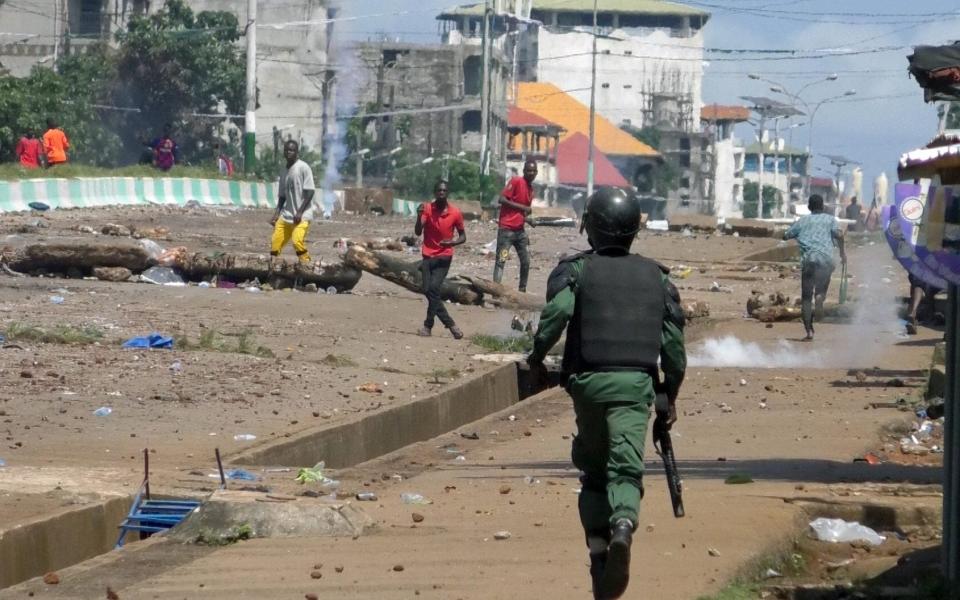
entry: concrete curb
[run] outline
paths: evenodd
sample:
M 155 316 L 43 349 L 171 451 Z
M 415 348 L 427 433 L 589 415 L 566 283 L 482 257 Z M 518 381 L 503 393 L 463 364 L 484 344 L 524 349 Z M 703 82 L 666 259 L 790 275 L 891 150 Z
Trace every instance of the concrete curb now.
M 462 384 L 429 397 L 391 408 L 355 421 L 318 430 L 311 430 L 289 438 L 252 448 L 228 459 L 235 464 L 257 466 L 277 465 L 296 466 L 311 466 L 323 460 L 328 468 L 344 468 L 378 457 L 413 443 L 430 439 L 505 408 L 520 401 L 516 365 L 510 363 L 481 374 Z

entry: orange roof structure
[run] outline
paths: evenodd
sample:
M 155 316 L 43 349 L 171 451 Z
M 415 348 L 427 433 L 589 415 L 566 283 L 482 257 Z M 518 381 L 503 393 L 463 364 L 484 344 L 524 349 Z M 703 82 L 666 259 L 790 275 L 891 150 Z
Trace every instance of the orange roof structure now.
M 508 109 L 508 127 L 554 127 L 561 129 L 559 125 L 551 122 L 541 116 L 525 110 L 516 106 L 511 105 Z
M 589 131 L 589 108 L 564 91 L 549 83 L 539 82 L 520 82 L 516 105 L 523 110 L 537 115 L 562 127 L 567 130 L 560 135 L 561 142 L 578 132 L 587 135 Z M 595 146 L 607 155 L 623 155 L 655 158 L 661 156 L 655 149 L 633 137 L 602 116 L 596 114 L 595 125 Z
M 702 106 L 700 118 L 703 121 L 727 121 L 744 122 L 750 119 L 750 108 L 745 106 L 713 104 Z

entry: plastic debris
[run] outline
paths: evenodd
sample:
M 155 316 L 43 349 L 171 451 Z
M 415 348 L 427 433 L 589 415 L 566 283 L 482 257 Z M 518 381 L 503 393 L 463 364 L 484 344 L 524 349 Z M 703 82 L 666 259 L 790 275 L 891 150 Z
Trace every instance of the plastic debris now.
M 170 365 L 169 370 L 174 374 L 180 374 L 183 370 L 183 366 L 180 360 L 176 360 Z
M 359 501 L 378 501 L 378 496 L 373 492 L 362 492 L 356 494 L 355 498 Z
M 104 406 L 93 411 L 94 416 L 102 417 L 110 415 L 112 412 L 112 408 Z
M 250 434 L 237 434 L 232 437 L 236 441 L 252 441 L 256 439 L 256 435 Z
M 160 266 L 154 266 L 140 274 L 141 281 L 157 285 L 178 286 L 186 285 L 183 279 L 173 268 Z
M 49 205 L 45 203 L 37 201 L 29 202 L 27 206 L 33 210 L 37 211 L 42 212 L 46 211 L 50 209 Z
M 334 295 L 338 293 L 337 288 L 333 286 L 328 286 L 330 287 L 326 288 L 326 293 Z
M 325 462 L 321 461 L 311 468 L 303 468 L 299 469 L 295 480 L 302 484 L 311 483 L 318 483 L 323 487 L 334 489 L 339 488 L 340 482 L 324 475 L 323 470 L 325 467 Z
M 509 531 L 503 530 L 504 531 L 499 531 L 494 534 L 494 540 L 505 540 L 509 539 L 513 536 Z
M 62 296 L 59 295 L 49 296 L 49 300 L 51 303 L 59 305 L 64 303 L 66 299 Z
M 225 477 L 229 479 L 248 481 L 255 481 L 259 478 L 254 474 L 249 472 L 243 469 L 233 469 L 226 472 Z
M 401 494 L 401 499 L 404 504 L 410 504 L 421 505 L 432 504 L 432 501 L 426 498 L 422 495 L 418 493 L 405 492 Z
M 857 522 L 848 522 L 841 519 L 831 519 L 820 517 L 809 524 L 815 533 L 818 540 L 836 543 L 846 542 L 863 541 L 871 545 L 881 545 L 886 538 L 880 535 L 876 531 Z
M 122 348 L 139 348 L 162 349 L 172 349 L 174 344 L 173 338 L 168 336 L 164 336 L 158 333 L 152 333 L 146 336 L 139 336 L 129 339 L 122 344 Z

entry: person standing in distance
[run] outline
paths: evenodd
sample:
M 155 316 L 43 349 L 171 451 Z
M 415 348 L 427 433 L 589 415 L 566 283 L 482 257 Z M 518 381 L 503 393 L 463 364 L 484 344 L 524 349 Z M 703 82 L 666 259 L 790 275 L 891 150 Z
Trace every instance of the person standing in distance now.
M 784 240 L 796 239 L 800 247 L 801 275 L 802 319 L 806 334 L 804 341 L 812 341 L 814 337 L 814 301 L 816 306 L 815 311 L 817 321 L 823 318 L 823 306 L 834 268 L 833 247 L 838 246 L 842 264 L 847 265 L 843 234 L 835 217 L 824 212 L 824 200 L 819 194 L 812 194 L 808 202 L 810 214 L 799 218 L 784 234 Z
M 500 207 L 496 249 L 496 260 L 493 277 L 495 282 L 500 283 L 502 279 L 504 266 L 509 256 L 511 247 L 515 248 L 520 263 L 519 292 L 525 292 L 528 280 L 530 265 L 528 249 L 529 241 L 525 228 L 526 219 L 532 212 L 531 206 L 534 195 L 533 182 L 539 172 L 535 160 L 529 159 L 524 162 L 523 176 L 512 177 L 498 199 Z
M 27 130 L 18 142 L 15 148 L 15 153 L 19 160 L 19 164 L 23 167 L 29 169 L 34 169 L 39 168 L 42 164 L 44 156 L 44 151 L 43 146 L 40 140 L 36 139 L 32 130 Z
M 417 209 L 417 216 L 414 232 L 417 237 L 423 234 L 421 272 L 423 290 L 428 302 L 427 315 L 422 327 L 418 331 L 419 336 L 430 337 L 436 317 L 448 329 L 453 337 L 458 340 L 463 337 L 463 333 L 449 314 L 441 297 L 440 291 L 450 267 L 455 247 L 462 244 L 466 241 L 463 216 L 459 209 L 448 202 L 448 183 L 440 178 L 435 185 L 433 202 L 420 204 Z
M 47 169 L 58 165 L 65 164 L 68 160 L 67 151 L 70 147 L 69 141 L 63 130 L 57 126 L 57 124 L 53 118 L 47 118 L 47 130 L 42 137 L 46 158 Z
M 686 362 L 683 333 L 684 319 L 678 292 L 668 278 L 666 267 L 629 251 L 640 226 L 641 212 L 639 203 L 618 188 L 601 188 L 587 200 L 580 230 L 586 229 L 591 250 L 563 259 L 548 278 L 547 297 L 528 362 L 535 377 L 544 378 L 543 359 L 567 329 L 562 367 L 565 389 L 572 396 L 578 430 L 572 445 L 572 462 L 582 472 L 579 511 L 589 553 L 594 598 L 606 600 L 622 597 L 629 581 L 631 543 L 638 521 L 639 505 L 643 494 L 644 448 L 651 407 L 658 392 L 665 393 L 669 401 L 668 429 L 676 420 L 676 400 L 685 374 Z M 661 385 L 657 361 L 665 377 Z
M 284 155 L 286 159 L 286 167 L 280 175 L 277 208 L 270 222 L 274 227 L 271 243 L 271 257 L 279 256 L 283 247 L 292 239 L 294 250 L 301 263 L 310 263 L 311 259 L 305 241 L 314 212 L 314 200 L 315 189 L 312 171 L 308 164 L 299 159 L 299 146 L 296 141 L 290 140 L 284 144 Z

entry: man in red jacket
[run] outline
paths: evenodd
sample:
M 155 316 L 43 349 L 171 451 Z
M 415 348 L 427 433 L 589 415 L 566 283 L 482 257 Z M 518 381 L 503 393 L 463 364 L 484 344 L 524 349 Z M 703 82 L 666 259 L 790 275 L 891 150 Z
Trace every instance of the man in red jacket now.
M 535 160 L 529 159 L 524 164 L 523 175 L 511 178 L 499 199 L 500 208 L 495 267 L 493 277 L 494 281 L 498 283 L 502 280 L 504 266 L 509 256 L 511 246 L 515 248 L 520 262 L 519 291 L 526 292 L 530 264 L 528 250 L 529 241 L 525 229 L 526 218 L 532 213 L 531 206 L 534 194 L 532 185 L 538 172 Z
M 441 296 L 440 291 L 451 264 L 455 246 L 463 244 L 466 240 L 463 217 L 461 211 L 447 201 L 448 183 L 441 179 L 436 184 L 434 190 L 434 201 L 428 204 L 420 204 L 417 209 L 417 220 L 415 226 L 415 236 L 423 235 L 421 271 L 422 277 L 422 287 L 428 302 L 427 315 L 423 325 L 417 333 L 421 336 L 430 336 L 436 317 L 447 328 L 455 339 L 461 339 L 463 334 L 447 311 Z

